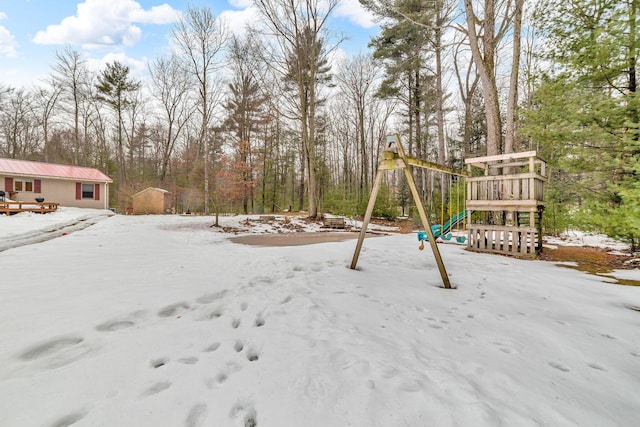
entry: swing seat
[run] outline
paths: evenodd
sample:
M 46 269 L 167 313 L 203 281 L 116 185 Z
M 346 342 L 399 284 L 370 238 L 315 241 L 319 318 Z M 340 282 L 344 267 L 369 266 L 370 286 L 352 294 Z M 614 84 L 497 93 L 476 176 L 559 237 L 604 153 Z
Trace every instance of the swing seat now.
M 466 236 L 457 236 L 456 239 L 457 242 L 460 243 L 465 243 L 466 239 Z
M 452 237 L 452 234 L 450 233 L 446 233 L 448 234 L 444 234 L 440 236 L 443 240 L 448 241 L 450 241 Z
M 435 239 L 437 239 L 441 234 L 442 225 L 438 224 L 434 224 L 436 225 L 432 225 L 431 229 Z M 418 236 L 418 241 L 429 241 L 428 235 L 426 231 L 418 231 L 417 238 Z

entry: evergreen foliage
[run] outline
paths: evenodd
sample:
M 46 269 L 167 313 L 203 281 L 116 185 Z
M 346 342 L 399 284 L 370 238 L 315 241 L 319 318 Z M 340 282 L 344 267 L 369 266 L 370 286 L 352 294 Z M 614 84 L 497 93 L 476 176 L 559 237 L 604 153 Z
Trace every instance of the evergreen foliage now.
M 604 232 L 611 236 L 624 239 L 636 246 L 640 237 L 638 209 L 640 150 L 638 128 L 640 123 L 636 77 L 639 46 L 636 33 L 638 0 L 620 2 L 616 0 L 582 0 L 569 3 L 557 0 L 547 0 L 539 11 L 538 24 L 548 38 L 546 57 L 556 65 L 555 69 L 543 77 L 527 112 L 523 132 L 531 139 L 540 143 L 540 154 L 548 161 L 550 178 L 547 189 L 547 205 L 552 214 L 547 216 L 546 227 L 551 230 L 558 231 L 570 226 Z

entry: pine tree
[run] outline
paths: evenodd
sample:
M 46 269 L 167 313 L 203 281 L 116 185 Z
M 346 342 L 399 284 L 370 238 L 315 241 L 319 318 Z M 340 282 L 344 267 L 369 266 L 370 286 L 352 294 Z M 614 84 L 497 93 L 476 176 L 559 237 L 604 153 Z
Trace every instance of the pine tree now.
M 572 218 L 580 226 L 604 231 L 612 236 L 624 238 L 636 246 L 640 233 L 638 226 L 638 164 L 640 160 L 640 149 L 638 142 L 639 110 L 636 77 L 639 45 L 636 32 L 640 0 L 614 1 L 582 0 L 568 3 L 558 0 L 548 0 L 539 11 L 538 23 L 548 38 L 547 56 L 556 66 L 555 71 L 544 77 L 536 93 L 532 108 L 527 114 L 527 132 L 530 138 L 542 145 L 542 153 L 547 156 L 551 169 L 550 185 L 557 204 L 564 203 L 570 208 Z
M 98 91 L 97 98 L 108 106 L 115 113 L 117 123 L 116 146 L 118 169 L 119 185 L 124 185 L 125 167 L 125 160 L 123 130 L 123 115 L 125 111 L 131 104 L 131 93 L 137 91 L 140 87 L 140 83 L 129 76 L 130 68 L 116 61 L 115 62 L 106 65 L 106 67 L 98 77 L 98 84 L 95 86 Z

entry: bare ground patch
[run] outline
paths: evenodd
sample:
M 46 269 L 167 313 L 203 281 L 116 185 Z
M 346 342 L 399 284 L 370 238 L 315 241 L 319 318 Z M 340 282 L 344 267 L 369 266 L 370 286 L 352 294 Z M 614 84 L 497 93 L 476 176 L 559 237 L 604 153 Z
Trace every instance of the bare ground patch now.
M 636 286 L 640 286 L 640 281 L 625 279 L 619 279 L 611 276 L 612 270 L 626 270 L 635 269 L 640 267 L 640 261 L 631 254 L 613 254 L 602 248 L 578 246 L 557 246 L 556 249 L 545 248 L 540 256 L 540 259 L 553 262 L 572 262 L 576 264 L 575 266 L 565 265 L 561 266 L 575 269 L 615 280 L 617 284 Z

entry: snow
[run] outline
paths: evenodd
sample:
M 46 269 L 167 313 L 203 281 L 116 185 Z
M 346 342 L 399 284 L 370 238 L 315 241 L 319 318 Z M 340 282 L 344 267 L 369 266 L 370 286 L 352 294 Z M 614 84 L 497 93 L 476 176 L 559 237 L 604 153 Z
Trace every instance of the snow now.
M 229 238 L 237 235 L 212 227 L 213 217 L 111 215 L 108 211 L 62 208 L 53 214 L 0 216 L 0 296 L 0 425 L 10 427 L 49 426 L 497 426 L 634 426 L 640 418 L 640 288 L 605 283 L 602 278 L 542 261 L 529 261 L 468 252 L 459 244 L 438 245 L 455 290 L 444 290 L 429 245 L 421 252 L 415 235 L 391 234 L 365 240 L 356 271 L 349 268 L 356 240 L 291 247 L 260 247 L 232 243 Z M 220 225 L 241 234 L 292 231 L 257 221 L 258 217 L 220 217 Z M 640 270 L 624 271 L 633 280 L 640 280 Z M 305 221 L 291 219 L 293 223 L 307 229 Z
M 560 235 L 559 237 L 545 236 L 545 242 L 551 244 L 551 245 L 556 244 L 567 246 L 582 246 L 599 247 L 611 250 L 612 251 L 621 251 L 629 249 L 629 245 L 625 243 L 610 238 L 605 235 L 596 233 L 589 233 L 578 230 L 568 230 Z

